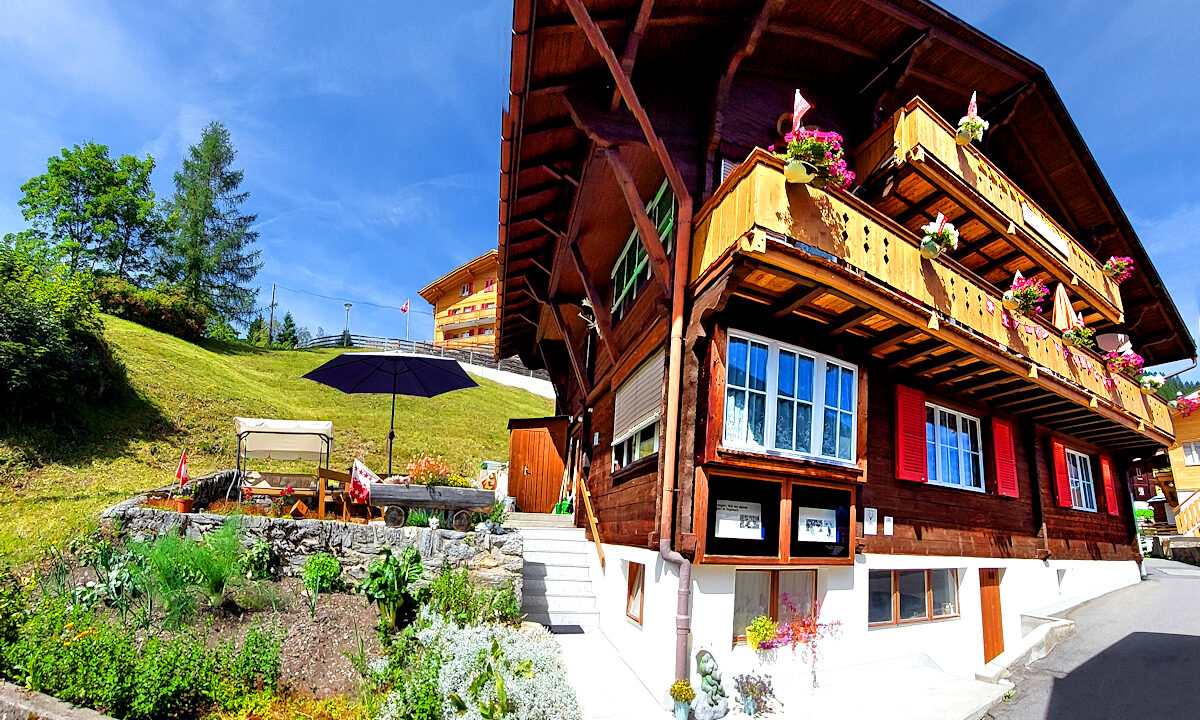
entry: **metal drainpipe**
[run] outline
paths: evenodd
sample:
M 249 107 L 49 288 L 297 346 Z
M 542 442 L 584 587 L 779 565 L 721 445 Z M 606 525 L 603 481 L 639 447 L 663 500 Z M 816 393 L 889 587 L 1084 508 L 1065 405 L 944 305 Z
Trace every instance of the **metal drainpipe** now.
M 679 567 L 679 575 L 676 626 L 676 644 L 675 675 L 677 679 L 688 679 L 688 640 L 690 632 L 691 562 L 672 548 L 672 520 L 675 504 L 681 375 L 683 344 L 684 302 L 691 249 L 692 200 L 686 196 L 680 203 L 680 219 L 673 274 L 667 381 L 666 425 L 663 460 L 663 486 L 659 524 L 659 554 L 664 561 Z

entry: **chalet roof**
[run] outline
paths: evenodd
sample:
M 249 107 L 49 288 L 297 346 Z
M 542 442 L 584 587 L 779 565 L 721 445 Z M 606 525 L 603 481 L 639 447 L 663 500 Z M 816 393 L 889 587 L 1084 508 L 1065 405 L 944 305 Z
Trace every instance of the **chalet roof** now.
M 493 249 L 459 266 L 425 286 L 419 291 L 419 295 L 428 302 L 435 305 L 438 298 L 448 290 L 467 281 L 471 278 L 496 267 L 498 255 L 498 249 Z
M 730 82 L 781 88 L 756 98 L 763 108 L 790 108 L 790 87 L 801 87 L 853 147 L 903 104 L 918 95 L 951 122 L 963 114 L 971 90 L 978 91 L 981 111 L 992 126 L 981 149 L 1101 262 L 1111 255 L 1131 255 L 1138 272 L 1121 286 L 1127 329 L 1139 351 L 1153 364 L 1193 357 L 1196 345 L 1130 223 L 1043 68 L 925 0 L 644 0 L 584 0 L 587 10 L 628 68 L 659 135 L 677 158 L 703 158 L 705 148 L 724 147 L 718 109 Z M 499 357 L 522 353 L 533 363 L 539 298 L 545 298 L 555 239 L 565 233 L 574 196 L 589 155 L 590 139 L 578 128 L 580 98 L 613 93 L 613 82 L 601 57 L 592 49 L 565 2 L 558 0 L 515 0 L 509 106 L 505 115 L 501 158 L 499 238 L 501 275 L 505 280 L 499 305 Z M 644 143 L 626 111 L 615 101 L 591 117 L 630 143 Z M 693 159 L 683 173 L 699 202 L 709 196 L 703 164 Z M 647 101 L 650 96 L 679 99 L 665 108 Z M 731 66 L 738 68 L 730 78 L 721 77 Z

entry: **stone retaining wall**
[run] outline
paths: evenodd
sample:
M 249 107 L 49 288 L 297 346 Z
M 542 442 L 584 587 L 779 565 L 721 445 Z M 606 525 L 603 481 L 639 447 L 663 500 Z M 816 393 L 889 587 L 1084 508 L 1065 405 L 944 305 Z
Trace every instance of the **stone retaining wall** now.
M 6 682 L 0 682 L 0 720 L 110 720 L 110 718 L 93 710 L 69 704 L 47 695 L 27 690 Z
M 421 554 L 427 580 L 435 577 L 446 563 L 455 569 L 465 567 L 475 584 L 495 588 L 511 586 L 520 598 L 522 590 L 523 537 L 517 530 L 509 528 L 500 534 L 414 527 L 388 527 L 380 522 L 365 524 L 326 520 L 300 520 L 259 516 L 237 517 L 249 542 L 268 541 L 285 575 L 296 575 L 309 556 L 323 551 L 337 557 L 347 578 L 357 580 L 364 576 L 367 565 L 386 547 L 397 553 L 405 547 L 415 546 Z M 118 523 L 122 535 L 139 540 L 176 531 L 196 541 L 221 527 L 231 517 L 201 512 L 185 514 L 141 506 L 147 495 L 141 495 L 108 508 L 102 514 L 102 520 Z M 196 503 L 204 503 L 223 496 L 229 478 L 224 471 L 197 479 Z

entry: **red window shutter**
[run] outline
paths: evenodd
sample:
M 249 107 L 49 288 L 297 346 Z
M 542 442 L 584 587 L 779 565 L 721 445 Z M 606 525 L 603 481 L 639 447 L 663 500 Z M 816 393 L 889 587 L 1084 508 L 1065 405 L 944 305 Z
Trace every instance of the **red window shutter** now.
M 1112 461 L 1110 457 L 1106 455 L 1101 455 L 1100 460 L 1101 476 L 1103 481 L 1106 501 L 1106 506 L 1108 514 L 1115 516 L 1120 515 L 1120 509 L 1118 503 L 1118 497 L 1115 474 L 1113 470 Z
M 473 291 L 473 282 L 469 282 L 468 284 L 467 282 L 467 291 L 470 295 Z
M 1065 446 L 1060 440 L 1052 440 L 1052 456 L 1053 462 L 1052 471 L 1057 502 L 1058 506 L 1068 508 L 1073 507 L 1070 482 L 1067 465 Z
M 926 438 L 925 417 L 925 396 L 921 391 L 898 385 L 896 391 L 896 479 L 918 482 L 927 482 Z
M 1019 496 L 1015 452 L 1014 434 L 1012 424 L 1008 421 L 993 417 L 992 424 L 992 434 L 994 463 L 997 493 L 1002 496 L 1015 498 Z

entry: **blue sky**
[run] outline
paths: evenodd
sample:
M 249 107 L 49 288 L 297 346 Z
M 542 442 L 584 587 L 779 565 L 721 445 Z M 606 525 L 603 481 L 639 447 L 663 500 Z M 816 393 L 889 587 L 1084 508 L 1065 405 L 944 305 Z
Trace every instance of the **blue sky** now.
M 500 117 L 506 102 L 511 16 L 510 1 L 315 3 L 178 2 L 122 3 L 43 1 L 0 4 L 0 233 L 24 227 L 17 206 L 22 182 L 44 170 L 46 158 L 66 145 L 92 140 L 109 145 L 114 153 L 152 154 L 158 162 L 154 184 L 165 195 L 183 152 L 210 119 L 221 119 L 231 130 L 259 224 L 264 259 L 262 304 L 268 302 L 270 285 L 399 307 L 410 296 L 416 309 L 428 312 L 415 291 L 444 271 L 496 245 Z M 1193 332 L 1197 325 L 1200 201 L 1196 196 L 1200 141 L 1193 115 L 1200 106 L 1200 3 L 1162 0 L 946 0 L 942 6 L 1045 67 L 1160 271 Z M 345 318 L 341 303 L 280 289 L 277 300 L 311 330 L 339 331 Z M 402 337 L 405 318 L 395 311 L 359 304 L 350 313 L 353 331 Z M 412 337 L 429 338 L 432 328 L 429 314 L 413 315 Z

